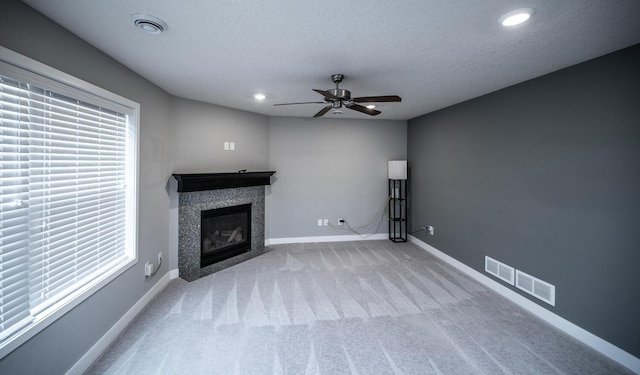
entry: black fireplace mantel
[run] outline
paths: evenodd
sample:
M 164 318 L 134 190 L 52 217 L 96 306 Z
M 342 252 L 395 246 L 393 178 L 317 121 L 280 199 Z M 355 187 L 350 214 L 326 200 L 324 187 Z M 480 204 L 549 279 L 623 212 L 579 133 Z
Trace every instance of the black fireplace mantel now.
M 175 174 L 172 175 L 178 182 L 177 192 L 190 192 L 211 190 L 243 187 L 271 185 L 270 177 L 277 172 L 273 171 L 263 171 L 261 172 L 242 172 L 220 173 Z

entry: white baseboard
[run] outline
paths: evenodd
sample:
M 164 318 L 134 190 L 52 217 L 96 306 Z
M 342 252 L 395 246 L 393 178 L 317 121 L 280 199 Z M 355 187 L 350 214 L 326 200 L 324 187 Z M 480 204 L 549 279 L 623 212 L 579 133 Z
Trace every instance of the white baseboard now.
M 446 254 L 417 238 L 413 236 L 409 236 L 410 241 L 433 255 L 449 264 L 523 308 L 542 319 L 548 323 L 624 366 L 636 373 L 640 374 L 640 359 L 618 347 L 548 310 L 494 280 Z
M 339 235 L 327 236 L 305 237 L 274 238 L 265 240 L 265 246 L 282 244 L 303 243 L 337 242 L 371 240 L 381 240 L 388 239 L 388 233 L 380 233 L 376 234 L 359 236 L 361 235 Z
M 144 307 L 159 293 L 168 285 L 170 281 L 178 277 L 178 270 L 174 269 L 165 274 L 134 306 L 130 308 L 127 312 L 93 347 L 89 349 L 81 359 L 75 363 L 73 367 L 67 371 L 67 375 L 81 374 L 89 368 L 93 363 L 102 353 L 118 336 Z

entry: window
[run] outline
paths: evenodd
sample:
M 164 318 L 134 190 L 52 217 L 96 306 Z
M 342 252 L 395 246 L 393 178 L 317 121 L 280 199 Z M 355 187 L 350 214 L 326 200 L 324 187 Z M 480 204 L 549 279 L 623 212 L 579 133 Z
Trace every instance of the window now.
M 0 47 L 0 358 L 86 298 L 136 262 L 137 138 L 137 104 Z

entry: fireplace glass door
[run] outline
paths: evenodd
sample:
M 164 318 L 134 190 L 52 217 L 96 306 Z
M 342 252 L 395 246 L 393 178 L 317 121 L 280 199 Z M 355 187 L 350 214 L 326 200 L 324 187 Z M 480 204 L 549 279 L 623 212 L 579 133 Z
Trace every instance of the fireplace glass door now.
M 200 264 L 201 268 L 246 252 L 251 250 L 251 204 L 246 204 L 242 205 L 201 211 L 201 260 Z

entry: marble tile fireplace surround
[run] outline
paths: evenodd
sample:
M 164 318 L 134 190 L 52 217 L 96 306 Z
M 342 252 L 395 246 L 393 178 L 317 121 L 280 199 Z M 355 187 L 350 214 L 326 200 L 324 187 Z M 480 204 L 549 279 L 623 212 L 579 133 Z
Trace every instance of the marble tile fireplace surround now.
M 172 174 L 178 183 L 177 190 L 179 194 L 178 253 L 178 260 L 179 276 L 186 281 L 192 281 L 215 272 L 229 267 L 267 252 L 264 245 L 265 239 L 264 227 L 265 213 L 265 185 L 270 185 L 270 178 L 275 171 L 261 172 L 217 173 L 197 174 Z M 208 212 L 218 209 L 238 207 L 250 205 L 250 215 L 249 232 L 243 237 L 250 238 L 250 249 L 243 248 L 212 264 L 201 267 L 201 261 L 203 240 L 201 236 L 202 212 Z M 237 238 L 237 233 L 232 234 Z

